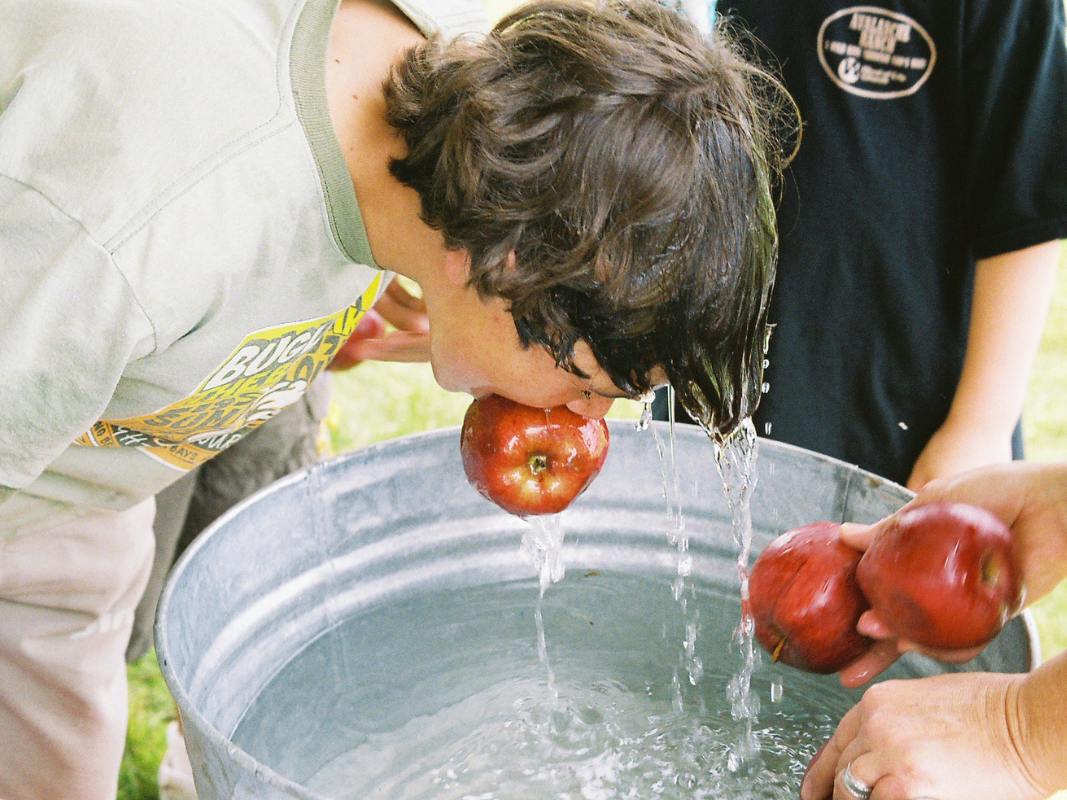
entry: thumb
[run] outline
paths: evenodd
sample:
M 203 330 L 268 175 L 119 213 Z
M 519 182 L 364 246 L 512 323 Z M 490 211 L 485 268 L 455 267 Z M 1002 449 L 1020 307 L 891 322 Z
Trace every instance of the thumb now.
M 872 525 L 846 522 L 841 524 L 840 535 L 842 542 L 856 550 L 864 551 L 870 546 L 877 534 L 880 527 L 880 522 Z
M 868 682 L 885 670 L 895 662 L 900 654 L 895 640 L 885 640 L 877 642 L 863 655 L 840 671 L 839 678 L 841 685 L 847 688 L 857 688 Z
M 932 476 L 924 469 L 918 465 L 909 476 L 905 485 L 908 490 L 917 493 L 924 489 L 932 480 Z

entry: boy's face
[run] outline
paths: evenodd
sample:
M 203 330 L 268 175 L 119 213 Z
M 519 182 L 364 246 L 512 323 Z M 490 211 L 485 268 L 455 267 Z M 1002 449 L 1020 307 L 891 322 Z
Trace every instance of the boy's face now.
M 591 378 L 582 378 L 557 366 L 547 350 L 537 345 L 523 348 L 513 319 L 503 299 L 482 300 L 474 290 L 466 286 L 466 253 L 450 251 L 442 279 L 422 287 L 430 318 L 431 362 L 437 382 L 446 390 L 467 392 L 477 397 L 493 393 L 530 406 L 545 407 L 563 405 L 584 416 L 603 417 L 615 399 L 627 396 L 611 380 L 598 364 L 587 344 L 580 341 L 575 350 L 575 364 Z

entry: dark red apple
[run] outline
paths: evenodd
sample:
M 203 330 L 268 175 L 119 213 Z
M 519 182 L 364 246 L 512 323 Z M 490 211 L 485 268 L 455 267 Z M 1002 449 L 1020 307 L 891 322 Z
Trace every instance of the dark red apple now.
M 1012 538 L 1010 530 L 993 513 L 968 504 L 939 502 L 915 506 L 895 516 L 863 555 L 857 573 L 860 587 L 883 622 L 900 638 L 936 650 L 964 650 L 982 646 L 992 640 L 1021 605 L 1021 583 L 1011 554 Z
M 607 455 L 609 440 L 608 428 L 603 420 L 584 417 L 562 406 L 545 409 L 529 407 L 495 395 L 475 399 L 467 410 L 461 432 L 461 455 L 467 477 L 477 491 L 510 513 L 522 516 L 559 513 L 584 491 L 599 472 Z
M 873 642 L 856 631 L 857 622 L 869 606 L 856 581 L 856 570 L 861 554 L 840 541 L 838 523 L 818 522 L 781 534 L 761 553 L 750 574 L 749 605 L 754 618 L 756 639 L 772 655 L 772 659 L 807 671 L 826 674 L 838 671 L 864 654 Z
M 358 365 L 363 360 L 355 356 L 353 344 L 363 339 L 380 338 L 384 336 L 386 328 L 383 318 L 374 309 L 368 309 L 363 315 L 356 327 L 339 349 L 327 367 L 327 370 L 335 371 L 346 370 Z

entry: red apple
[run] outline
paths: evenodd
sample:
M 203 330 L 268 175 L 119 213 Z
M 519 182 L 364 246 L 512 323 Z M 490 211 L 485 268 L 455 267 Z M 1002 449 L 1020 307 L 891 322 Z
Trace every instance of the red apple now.
M 861 554 L 840 541 L 838 523 L 818 522 L 781 534 L 761 553 L 752 569 L 749 586 L 749 603 L 754 619 L 756 640 L 778 661 L 808 671 L 825 674 L 838 671 L 864 654 L 873 641 L 857 633 L 856 626 L 868 604 L 856 582 L 856 570 Z
M 966 504 L 941 502 L 918 505 L 897 515 L 877 537 L 861 559 L 857 574 L 860 586 L 883 623 L 900 638 L 937 650 L 964 650 L 982 646 L 992 640 L 1021 605 L 1021 586 L 1011 553 L 1012 537 L 1009 528 L 987 510 Z
M 522 516 L 559 513 L 584 491 L 599 472 L 607 455 L 609 440 L 608 428 L 603 420 L 584 417 L 563 406 L 546 409 L 528 407 L 496 395 L 475 399 L 467 410 L 461 432 L 461 453 L 466 476 L 477 491 L 510 513 Z
M 346 370 L 358 365 L 362 360 L 354 355 L 354 344 L 362 339 L 380 338 L 384 336 L 386 328 L 383 318 L 373 309 L 368 309 L 363 315 L 356 327 L 344 344 L 340 347 L 327 367 L 327 370 L 335 371 Z

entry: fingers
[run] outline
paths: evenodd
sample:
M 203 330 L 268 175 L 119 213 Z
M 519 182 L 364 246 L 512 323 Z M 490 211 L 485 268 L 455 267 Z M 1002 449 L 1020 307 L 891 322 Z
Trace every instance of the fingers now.
M 870 546 L 878 532 L 880 525 L 867 525 L 856 523 L 847 522 L 841 524 L 840 535 L 841 540 L 848 546 L 860 551 L 864 551 Z
M 933 650 L 905 640 L 898 640 L 898 649 L 899 653 L 910 652 L 915 652 L 940 662 L 957 664 L 964 663 L 973 659 L 983 651 L 985 647 L 980 647 L 955 651 Z
M 426 306 L 424 300 L 420 297 L 413 294 L 406 288 L 399 278 L 392 280 L 388 286 L 384 296 L 388 296 L 393 301 L 414 311 L 426 311 Z
M 914 652 L 944 663 L 963 663 L 971 660 L 983 651 L 983 647 L 955 651 L 933 650 L 904 639 L 898 639 L 892 629 L 873 610 L 867 610 L 860 618 L 857 624 L 857 629 L 860 634 L 879 641 L 870 651 L 841 671 L 840 678 L 843 685 L 854 688 L 865 683 L 887 668 L 901 655 L 907 652 Z
M 895 638 L 893 631 L 873 610 L 868 610 L 861 615 L 857 624 L 857 629 L 859 633 L 870 638 L 882 640 Z
M 382 338 L 368 339 L 361 340 L 353 344 L 353 354 L 361 360 L 372 360 L 409 363 L 425 362 L 430 360 L 430 338 L 428 333 L 415 333 L 404 331 L 395 331 Z
M 918 797 L 913 794 L 909 794 L 904 781 L 897 777 L 892 775 L 888 775 L 881 778 L 873 788 L 870 800 L 897 800 L 897 798 L 907 797 L 910 800 L 935 800 L 934 798 L 928 797 Z
M 378 299 L 370 313 L 376 313 L 396 329 L 382 337 L 358 339 L 349 343 L 349 353 L 358 360 L 372 360 L 409 363 L 430 361 L 429 321 L 424 301 L 407 290 L 398 279 L 394 279 Z
M 896 639 L 887 639 L 876 643 L 861 657 L 841 670 L 839 674 L 839 679 L 842 685 L 849 688 L 856 688 L 868 682 L 893 664 L 899 656 Z
M 907 503 L 895 514 L 869 526 L 843 522 L 841 530 L 842 541 L 856 549 L 865 550 L 887 522 L 903 511 L 926 503 L 944 501 L 964 502 L 984 507 L 1002 519 L 1010 527 L 1020 515 L 1025 502 L 1028 475 L 1025 467 L 1018 462 L 1007 464 L 997 464 L 927 481 L 923 475 L 913 475 L 907 486 L 917 491 L 917 496 Z
M 862 734 L 863 716 L 862 707 L 858 705 L 852 708 L 841 721 L 833 736 L 816 755 L 809 767 L 801 786 L 801 800 L 857 800 L 862 797 L 864 787 L 871 792 L 869 797 L 873 800 L 884 787 L 880 785 L 889 774 L 889 764 L 883 764 L 877 753 L 871 751 L 865 742 Z M 883 798 L 890 797 L 883 793 Z
M 830 744 L 830 740 L 829 739 L 821 745 L 809 762 L 802 778 L 801 787 L 802 792 L 800 797 L 804 797 L 803 791 L 804 787 L 808 780 L 808 776 L 810 775 L 814 765 L 820 761 L 824 753 Z
M 413 302 L 409 303 L 390 294 L 392 287 L 397 284 L 394 282 L 387 291 L 375 304 L 374 309 L 388 322 L 399 330 L 417 333 L 427 333 L 429 329 L 429 320 L 424 305 L 420 299 L 406 295 Z
M 856 800 L 863 795 L 858 791 L 865 787 L 871 792 L 869 796 L 872 800 L 881 792 L 883 797 L 887 797 L 884 792 L 884 787 L 880 785 L 887 773 L 887 769 L 881 765 L 878 756 L 871 752 L 861 752 L 858 743 L 855 749 L 849 747 L 850 752 L 840 761 L 834 784 L 833 800 Z
M 924 471 L 916 470 L 911 473 L 904 487 L 913 492 L 918 493 L 931 482 L 931 476 Z
M 842 782 L 842 774 L 852 763 L 860 758 L 868 749 L 863 743 L 861 733 L 857 732 L 856 736 L 842 751 L 835 766 L 835 778 L 833 786 L 834 797 L 837 798 L 840 792 L 839 786 Z M 861 773 L 857 773 L 854 766 L 851 770 L 852 778 L 859 780 L 869 788 L 874 784 L 860 777 Z M 853 795 L 847 792 L 842 797 L 854 800 Z M 847 781 L 844 787 L 848 791 Z
M 941 501 L 965 502 L 984 507 L 996 515 L 1009 526 L 1013 525 L 1023 508 L 1026 496 L 1026 468 L 1015 463 L 988 466 L 932 481 L 924 486 L 915 500 L 908 505 Z
M 844 715 L 830 740 L 823 746 L 810 763 L 801 787 L 801 800 L 826 800 L 832 796 L 838 761 L 843 751 L 856 737 L 861 721 L 860 705 L 855 705 Z

